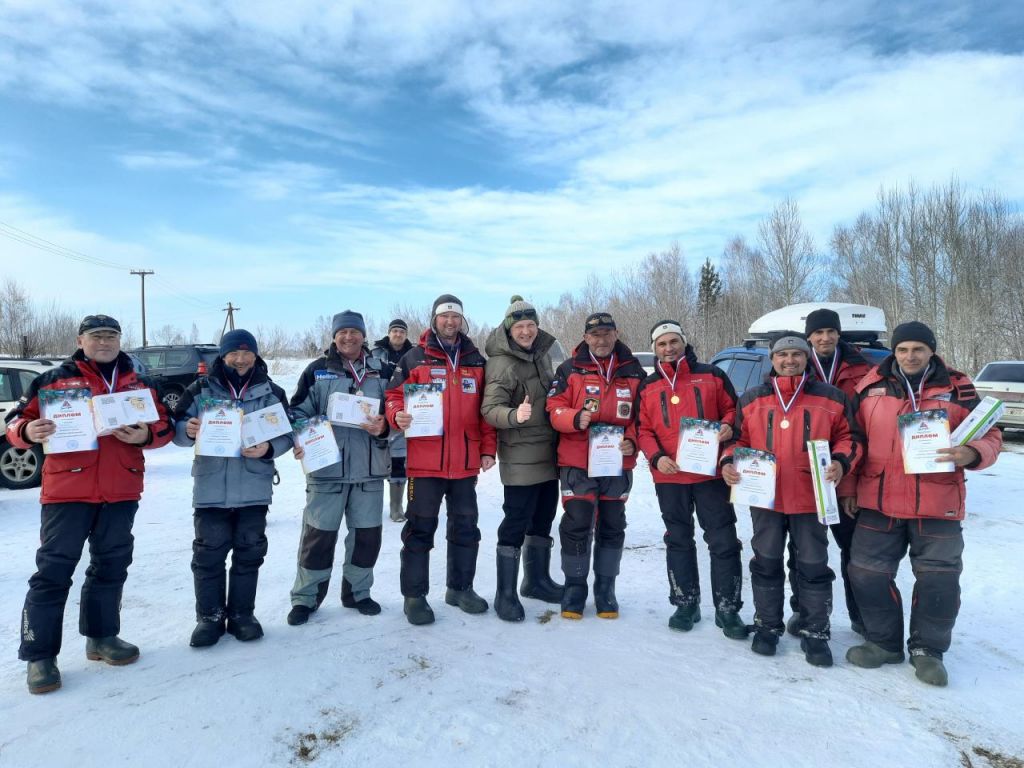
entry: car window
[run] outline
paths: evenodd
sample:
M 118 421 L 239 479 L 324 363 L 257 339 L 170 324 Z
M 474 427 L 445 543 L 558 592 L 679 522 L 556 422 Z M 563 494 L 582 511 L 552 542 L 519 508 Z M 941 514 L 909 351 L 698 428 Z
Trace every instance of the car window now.
M 732 365 L 734 359 L 728 357 L 717 360 L 713 360 L 712 364 L 720 369 L 723 373 L 728 374 Z
M 165 368 L 172 368 L 187 366 L 191 359 L 191 352 L 187 350 L 168 350 L 165 355 Z
M 737 393 L 741 393 L 750 387 L 760 383 L 761 377 L 761 360 L 756 358 L 736 358 L 733 363 L 728 373 L 728 375 Z
M 162 363 L 163 353 L 160 351 L 153 351 L 141 350 L 135 353 L 143 362 L 147 369 L 163 367 Z
M 37 378 L 39 374 L 29 371 L 19 370 L 18 373 L 22 394 L 26 393 L 33 381 Z
M 6 369 L 2 369 L 0 372 L 0 401 L 11 401 L 15 399 L 14 397 L 12 383 L 12 372 Z
M 999 363 L 990 363 L 986 365 L 975 379 L 976 382 L 1017 382 L 1024 383 L 1024 362 L 1003 362 Z

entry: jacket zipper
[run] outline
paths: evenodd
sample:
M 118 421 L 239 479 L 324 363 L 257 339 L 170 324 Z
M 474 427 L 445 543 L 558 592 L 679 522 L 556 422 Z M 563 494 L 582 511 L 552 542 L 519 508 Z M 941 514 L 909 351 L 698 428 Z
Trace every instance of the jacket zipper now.
M 661 408 L 664 424 L 666 428 L 671 428 L 668 406 L 668 399 L 664 390 L 660 394 Z
M 805 410 L 803 414 L 804 430 L 804 440 L 802 446 L 802 452 L 807 453 L 807 443 L 811 438 L 811 420 L 810 413 Z
M 698 418 L 703 420 L 705 418 L 701 392 L 698 387 L 693 387 L 694 394 L 695 398 Z
M 768 415 L 767 428 L 767 435 L 766 446 L 768 452 L 773 452 L 773 428 L 775 411 L 771 410 Z

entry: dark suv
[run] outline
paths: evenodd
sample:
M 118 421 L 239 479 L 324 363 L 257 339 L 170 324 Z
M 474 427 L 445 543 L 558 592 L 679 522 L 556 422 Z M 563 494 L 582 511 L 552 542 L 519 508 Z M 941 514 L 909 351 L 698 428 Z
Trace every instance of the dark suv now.
M 157 386 L 164 404 L 171 410 L 175 408 L 185 389 L 201 375 L 206 373 L 209 367 L 219 354 L 219 346 L 212 344 L 187 344 L 183 345 L 149 346 L 132 350 L 132 354 L 140 358 L 146 368 L 147 373 Z

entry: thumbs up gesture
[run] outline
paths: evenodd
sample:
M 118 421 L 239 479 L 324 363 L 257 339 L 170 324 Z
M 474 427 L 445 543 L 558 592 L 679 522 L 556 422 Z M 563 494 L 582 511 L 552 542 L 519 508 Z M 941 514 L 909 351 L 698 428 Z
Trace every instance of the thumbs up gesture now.
M 532 417 L 532 407 L 529 400 L 529 395 L 526 396 L 522 404 L 520 404 L 516 410 L 516 420 L 518 424 L 524 424 Z

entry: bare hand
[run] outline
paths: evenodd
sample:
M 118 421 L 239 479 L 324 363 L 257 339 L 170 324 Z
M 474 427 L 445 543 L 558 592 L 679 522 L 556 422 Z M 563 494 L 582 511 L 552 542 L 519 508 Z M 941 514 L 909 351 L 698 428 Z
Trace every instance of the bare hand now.
M 635 445 L 632 440 L 625 438 L 620 442 L 619 449 L 623 456 L 632 456 L 635 452 Z
M 529 395 L 526 395 L 524 401 L 520 404 L 516 410 L 516 420 L 518 424 L 524 424 L 532 417 L 532 406 L 529 401 Z
M 938 460 L 946 462 L 951 461 L 958 467 L 963 467 L 976 461 L 979 457 L 978 451 L 966 445 L 937 450 Z
M 724 442 L 730 440 L 733 435 L 733 430 L 730 424 L 726 423 L 723 423 L 719 432 L 719 438 L 720 442 Z
M 297 444 L 293 446 L 293 455 L 295 459 L 301 461 L 304 456 L 304 448 L 300 445 Z
M 201 420 L 197 417 L 191 417 L 186 423 L 186 434 L 190 439 L 195 440 L 198 434 L 201 424 Z
M 384 432 L 385 426 L 385 420 L 383 416 L 379 415 L 369 417 L 369 423 L 362 424 L 359 426 L 373 436 L 378 436 Z
M 838 484 L 842 478 L 843 474 L 843 469 L 841 464 L 837 461 L 833 460 L 826 471 L 824 477 L 826 481 L 834 484 Z
M 270 442 L 262 442 L 247 448 L 243 448 L 241 452 L 243 457 L 252 458 L 262 458 L 267 453 L 270 448 Z
M 662 456 L 658 461 L 656 465 L 656 469 L 663 474 L 675 474 L 679 472 L 679 468 L 675 461 L 667 456 Z
M 40 418 L 29 422 L 24 429 L 23 433 L 29 442 L 40 443 L 44 441 L 56 431 L 56 425 L 52 420 Z
M 855 518 L 857 515 L 858 509 L 856 501 L 856 497 L 841 497 L 839 500 L 840 506 L 844 514 L 851 518 Z
M 739 484 L 741 477 L 739 473 L 732 464 L 727 464 L 722 467 L 722 475 L 724 480 L 728 485 L 733 486 Z
M 489 470 L 494 467 L 496 462 L 493 456 L 483 456 L 481 459 L 481 469 L 485 472 Z
M 129 426 L 119 427 L 111 433 L 116 438 L 127 444 L 142 445 L 149 441 L 150 433 L 149 426 L 146 424 L 139 424 Z
M 583 410 L 580 412 L 579 421 L 580 429 L 583 430 L 587 429 L 593 418 L 593 413 L 587 410 Z
M 404 411 L 400 411 L 395 414 L 395 424 L 403 431 L 409 428 L 413 421 L 412 415 Z

